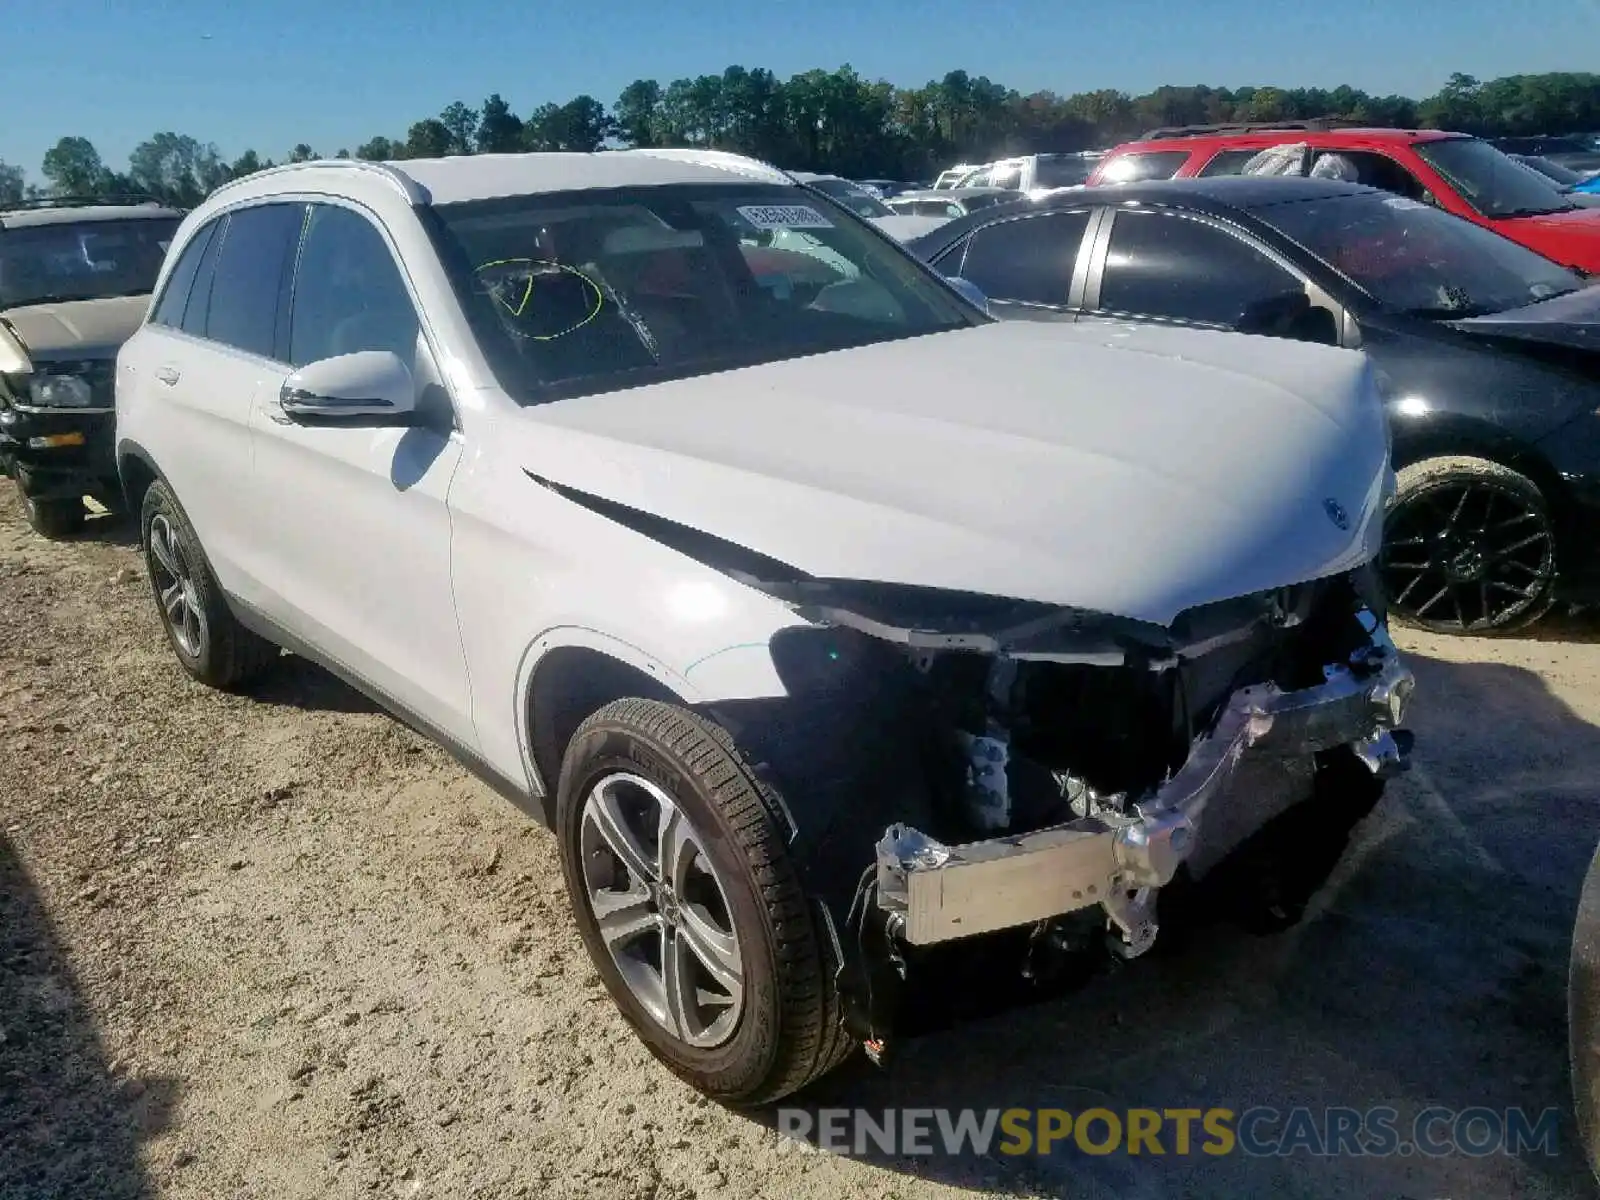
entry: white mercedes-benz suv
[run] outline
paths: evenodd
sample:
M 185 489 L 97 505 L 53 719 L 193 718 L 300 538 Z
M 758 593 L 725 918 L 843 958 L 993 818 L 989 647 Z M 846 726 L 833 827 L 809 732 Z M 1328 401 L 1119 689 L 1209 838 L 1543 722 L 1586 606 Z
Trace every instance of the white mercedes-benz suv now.
M 725 154 L 631 151 L 373 163 L 316 162 L 269 169 L 218 189 L 179 228 L 145 322 L 121 351 L 116 373 L 117 463 L 141 532 L 153 593 L 182 668 L 213 687 L 240 686 L 286 649 L 325 665 L 433 739 L 556 832 L 577 924 L 612 997 L 655 1054 L 710 1095 L 753 1104 L 793 1091 L 862 1045 L 881 1056 L 909 999 L 944 993 L 960 954 L 981 946 L 1036 984 L 1059 960 L 1135 956 L 1240 862 L 1256 864 L 1225 892 L 1257 916 L 1291 921 L 1316 878 L 1288 868 L 1296 845 L 1326 859 L 1406 760 L 1411 738 L 1400 726 L 1413 680 L 1391 645 L 1371 572 L 1391 470 L 1373 374 L 1360 354 L 1261 338 L 1150 328 L 997 321 L 866 222 L 776 169 Z

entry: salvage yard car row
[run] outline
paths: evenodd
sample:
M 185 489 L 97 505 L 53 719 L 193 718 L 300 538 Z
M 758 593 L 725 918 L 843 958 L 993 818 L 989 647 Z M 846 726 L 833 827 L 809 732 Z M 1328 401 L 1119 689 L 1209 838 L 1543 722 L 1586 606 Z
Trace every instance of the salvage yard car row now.
M 440 743 L 558 837 L 574 919 L 612 999 L 656 1056 L 711 1096 L 762 1103 L 802 1088 L 863 1045 L 880 1057 L 894 1042 L 902 1001 L 942 988 L 954 954 L 981 942 L 1020 978 L 1148 951 L 1194 887 L 1245 862 L 1257 918 L 1291 922 L 1319 878 L 1296 870 L 1294 812 L 1317 811 L 1319 842 L 1354 827 L 1408 761 L 1411 675 L 1386 634 L 1388 608 L 1432 619 L 1397 579 L 1394 552 L 1420 536 L 1452 602 L 1494 595 L 1520 563 L 1539 585 L 1500 626 L 1548 604 L 1567 529 L 1543 478 L 1494 459 L 1506 438 L 1448 444 L 1500 470 L 1397 480 L 1391 460 L 1443 430 L 1492 427 L 1449 382 L 1486 375 L 1480 343 L 1542 414 L 1565 448 L 1578 445 L 1575 406 L 1595 407 L 1582 350 L 1557 341 L 1511 356 L 1521 314 L 1475 330 L 1459 296 L 1573 302 L 1578 277 L 1426 208 L 1461 271 L 1436 281 L 1449 331 L 1395 316 L 1346 263 L 1323 270 L 1321 227 L 1366 222 L 1376 246 L 1412 216 L 1404 201 L 1337 182 L 1253 179 L 1153 191 L 1069 189 L 915 229 L 943 245 L 909 254 L 872 197 L 722 152 L 638 151 L 289 164 L 224 185 L 172 230 L 141 322 L 116 357 L 112 459 L 177 664 L 202 684 L 242 688 L 286 649 L 325 666 Z M 44 353 L 12 319 L 1 429 L 39 418 Z M 988 243 L 1047 226 L 1060 234 L 1027 256 L 1036 295 L 977 270 Z M 1207 282 L 1165 235 L 1176 225 L 1233 239 L 1238 266 Z M 1174 222 L 1129 258 L 1150 302 L 1114 305 L 1121 231 Z M 1423 493 L 1454 505 L 1447 546 L 1394 524 Z M 1161 309 L 1162 299 L 1244 304 L 1238 321 Z M 1291 235 L 1260 213 L 1298 200 L 1322 216 Z M 59 269 L 95 278 L 105 260 L 81 237 Z M 11 435 L 5 453 L 26 492 L 37 448 Z M 1431 402 L 1412 434 L 1390 416 L 1417 398 Z M 1268 856 L 1233 854 L 1272 834 L 1290 841 Z M 57 294 L 59 324 L 82 327 Z

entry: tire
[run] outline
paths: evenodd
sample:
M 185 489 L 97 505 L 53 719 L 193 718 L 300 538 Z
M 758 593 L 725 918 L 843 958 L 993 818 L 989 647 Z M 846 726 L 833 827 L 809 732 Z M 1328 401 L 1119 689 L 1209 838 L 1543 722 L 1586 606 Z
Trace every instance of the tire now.
M 232 688 L 252 678 L 279 656 L 279 648 L 240 625 L 229 608 L 192 527 L 169 487 L 159 480 L 147 490 L 141 508 L 140 531 L 147 572 L 164 630 L 181 666 L 196 680 L 214 688 Z
M 578 727 L 564 756 L 555 811 L 564 872 L 581 937 L 613 1000 L 649 1049 L 676 1074 L 710 1097 L 732 1105 L 760 1105 L 794 1092 L 842 1063 L 854 1046 L 843 1025 L 830 956 L 785 844 L 784 825 L 723 729 L 687 710 L 654 700 L 624 699 L 603 707 Z M 742 988 L 735 1004 L 694 1005 L 679 1024 L 653 988 L 666 992 L 665 973 L 658 970 L 652 983 L 647 958 L 665 962 L 667 945 L 693 948 L 692 930 L 709 926 L 732 933 Z M 661 870 L 662 855 L 637 838 L 630 845 L 643 850 L 643 871 L 619 870 L 615 836 L 631 837 L 621 820 L 614 820 L 608 837 L 592 815 L 598 811 L 633 814 L 642 830 L 661 825 L 662 795 L 674 807 L 689 844 L 682 869 Z M 733 995 L 698 959 L 692 965 L 690 995 Z M 638 925 L 640 932 L 608 942 L 595 910 L 600 896 L 613 930 Z M 650 873 L 679 880 L 678 888 L 640 889 L 639 877 Z M 622 906 L 617 899 L 622 883 L 637 898 Z
M 1557 577 L 1556 532 L 1545 498 L 1534 481 L 1501 464 L 1470 456 L 1446 456 L 1417 462 L 1398 471 L 1396 497 L 1386 519 L 1384 545 L 1377 565 L 1393 619 L 1435 633 L 1466 635 L 1504 634 L 1525 628 L 1542 618 L 1553 604 Z
M 27 523 L 35 532 L 47 538 L 55 539 L 66 538 L 81 532 L 86 522 L 87 514 L 81 499 L 39 499 L 31 496 L 22 480 L 17 480 L 19 497 Z

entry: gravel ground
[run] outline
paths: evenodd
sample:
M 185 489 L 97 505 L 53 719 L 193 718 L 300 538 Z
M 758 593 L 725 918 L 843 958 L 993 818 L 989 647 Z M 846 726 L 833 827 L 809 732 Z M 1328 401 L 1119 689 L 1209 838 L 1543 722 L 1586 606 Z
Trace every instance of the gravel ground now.
M 169 656 L 128 531 L 102 519 L 77 543 L 49 544 L 26 531 L 8 488 L 0 499 L 0 1197 L 596 1197 L 943 1197 L 983 1192 L 1084 1197 L 1576 1197 L 1596 1194 L 1566 1123 L 1555 1158 L 1245 1158 L 851 1159 L 797 1151 L 772 1132 L 773 1114 L 739 1115 L 705 1102 L 654 1064 L 616 1016 L 569 923 L 552 841 L 432 747 L 320 672 L 289 657 L 248 696 L 219 695 L 189 683 Z M 1486 643 L 1403 637 L 1423 686 L 1416 718 L 1419 765 L 1368 819 L 1308 921 L 1276 939 L 1211 930 L 1182 953 L 1102 976 L 1074 996 L 915 1041 L 888 1075 L 856 1063 L 803 1099 L 808 1106 L 1332 1106 L 1567 1107 L 1564 963 L 1578 887 L 1600 830 L 1600 645 L 1585 626 L 1568 624 L 1543 639 Z

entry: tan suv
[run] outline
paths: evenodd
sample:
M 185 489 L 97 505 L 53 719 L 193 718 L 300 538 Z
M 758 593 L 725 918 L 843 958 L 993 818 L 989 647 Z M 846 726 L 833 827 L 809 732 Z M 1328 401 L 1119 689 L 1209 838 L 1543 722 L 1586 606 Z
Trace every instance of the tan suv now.
M 113 376 L 118 349 L 143 320 L 163 260 L 183 214 L 152 202 L 54 198 L 0 211 L 0 471 L 15 479 L 29 524 L 39 533 L 56 538 L 77 531 L 85 521 L 85 495 L 113 509 L 120 497 L 113 451 Z

